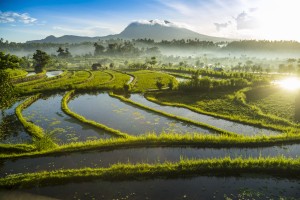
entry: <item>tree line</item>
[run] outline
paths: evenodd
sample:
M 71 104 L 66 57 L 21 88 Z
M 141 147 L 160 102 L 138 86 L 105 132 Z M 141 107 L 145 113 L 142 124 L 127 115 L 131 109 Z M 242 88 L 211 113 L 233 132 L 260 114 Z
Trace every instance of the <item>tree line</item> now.
M 296 51 L 300 51 L 300 43 L 296 41 L 280 41 L 258 40 L 246 40 L 227 42 L 221 42 L 203 41 L 195 38 L 195 39 L 166 40 L 163 40 L 158 42 L 148 38 L 142 39 L 135 39 L 131 40 L 115 39 L 105 40 L 96 42 L 98 45 L 96 54 L 102 53 L 106 52 L 107 54 L 132 52 L 130 53 L 135 54 L 142 52 L 147 53 L 147 49 L 139 49 L 139 44 L 148 45 L 147 48 L 158 47 L 179 47 L 207 49 L 207 48 L 211 49 L 229 51 Z M 38 49 L 58 48 L 62 45 L 68 48 L 80 48 L 83 46 L 90 46 L 94 45 L 96 49 L 95 43 L 89 42 L 73 43 L 71 44 L 67 43 L 63 44 L 49 43 L 19 43 L 6 41 L 2 38 L 0 38 L 0 51 L 30 51 Z

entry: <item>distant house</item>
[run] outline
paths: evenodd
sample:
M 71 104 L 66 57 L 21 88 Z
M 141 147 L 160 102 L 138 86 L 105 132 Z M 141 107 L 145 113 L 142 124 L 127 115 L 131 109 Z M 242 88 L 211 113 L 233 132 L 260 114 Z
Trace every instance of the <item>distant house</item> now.
M 92 70 L 95 70 L 93 71 L 97 70 L 103 66 L 99 63 L 94 63 L 92 66 Z

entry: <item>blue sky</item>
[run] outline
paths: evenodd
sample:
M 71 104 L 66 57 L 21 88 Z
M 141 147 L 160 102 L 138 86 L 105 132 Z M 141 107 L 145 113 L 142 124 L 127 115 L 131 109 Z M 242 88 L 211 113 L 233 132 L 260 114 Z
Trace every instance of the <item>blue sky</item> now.
M 41 39 L 49 35 L 61 36 L 66 35 L 97 36 L 102 36 L 121 32 L 129 23 L 136 20 L 165 19 L 184 26 L 199 33 L 216 36 L 233 38 L 252 39 L 300 40 L 300 31 L 298 25 L 300 1 L 296 0 L 229 0 L 225 1 L 221 0 L 130 0 L 123 1 L 111 0 L 95 0 L 91 1 L 83 0 L 62 1 L 48 0 L 0 0 L 0 36 L 6 40 L 20 42 L 24 42 L 28 40 Z

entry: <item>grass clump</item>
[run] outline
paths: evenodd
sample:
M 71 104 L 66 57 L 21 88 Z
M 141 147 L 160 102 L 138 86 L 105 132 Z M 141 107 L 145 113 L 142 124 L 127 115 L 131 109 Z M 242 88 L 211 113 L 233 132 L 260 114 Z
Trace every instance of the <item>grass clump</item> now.
M 45 134 L 43 129 L 40 127 L 32 123 L 27 121 L 26 118 L 24 118 L 22 114 L 22 110 L 23 110 L 29 106 L 33 103 L 38 99 L 40 98 L 41 94 L 37 94 L 37 95 L 32 96 L 27 99 L 15 109 L 17 110 L 15 111 L 18 118 L 24 127 L 27 132 L 33 136 L 34 145 L 36 146 L 37 150 L 41 150 L 55 148 L 57 145 Z
M 291 159 L 283 157 L 267 158 L 249 158 L 245 159 L 241 158 L 236 158 L 224 157 L 226 158 L 212 159 L 204 159 L 192 160 L 182 159 L 181 161 L 173 163 L 169 162 L 158 164 L 146 164 L 142 163 L 133 165 L 134 164 L 115 164 L 108 168 L 88 168 L 48 171 L 24 174 L 11 175 L 4 178 L 0 178 L 0 186 L 4 188 L 14 188 L 23 187 L 21 188 L 40 186 L 62 184 L 70 182 L 86 181 L 91 179 L 114 180 L 134 180 L 143 178 L 146 179 L 161 178 L 194 176 L 203 175 L 221 175 L 235 175 L 245 173 L 266 174 L 285 177 L 291 177 L 299 179 L 300 166 L 300 159 Z

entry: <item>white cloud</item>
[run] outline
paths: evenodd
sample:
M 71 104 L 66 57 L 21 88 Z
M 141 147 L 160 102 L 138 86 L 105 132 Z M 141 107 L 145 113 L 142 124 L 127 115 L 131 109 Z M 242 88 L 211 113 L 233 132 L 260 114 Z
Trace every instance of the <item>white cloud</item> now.
M 0 23 L 18 23 L 31 24 L 36 22 L 37 20 L 36 18 L 30 17 L 31 16 L 27 13 L 8 12 L 1 12 L 0 10 Z
M 154 19 L 152 20 L 140 20 L 134 21 L 131 23 L 145 24 L 150 25 L 154 25 L 156 24 L 168 27 L 186 28 L 190 29 L 191 27 L 188 25 L 184 23 L 176 22 L 165 20 Z

